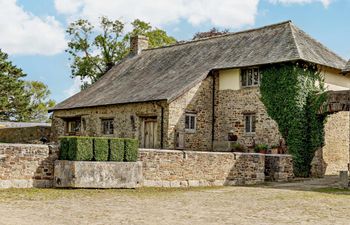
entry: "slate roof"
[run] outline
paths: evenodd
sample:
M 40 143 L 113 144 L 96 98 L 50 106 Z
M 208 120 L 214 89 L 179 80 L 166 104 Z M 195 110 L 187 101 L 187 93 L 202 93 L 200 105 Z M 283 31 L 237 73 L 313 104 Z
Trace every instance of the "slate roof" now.
M 350 60 L 349 60 L 343 70 L 343 73 L 349 73 L 350 71 Z
M 54 107 L 51 111 L 62 109 L 79 108 L 95 106 L 165 100 L 170 102 L 205 78 L 211 70 L 215 69 L 244 67 L 298 60 L 303 60 L 342 70 L 345 65 L 346 61 L 298 28 L 290 21 L 250 30 L 203 39 L 196 40 L 163 47 L 145 50 L 139 55 L 126 58 L 116 65 L 91 87 L 65 100 Z

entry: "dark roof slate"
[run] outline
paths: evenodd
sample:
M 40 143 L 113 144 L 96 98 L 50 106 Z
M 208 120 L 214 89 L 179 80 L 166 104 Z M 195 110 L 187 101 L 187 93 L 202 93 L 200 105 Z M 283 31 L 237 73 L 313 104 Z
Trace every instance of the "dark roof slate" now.
M 205 78 L 211 70 L 215 69 L 243 67 L 298 60 L 303 60 L 342 70 L 346 62 L 341 58 L 292 24 L 291 21 L 280 23 L 256 29 L 209 38 L 186 42 L 164 47 L 145 50 L 139 55 L 126 58 L 116 65 L 92 86 L 58 104 L 53 110 L 88 107 L 95 106 L 163 100 L 170 102 Z
M 350 71 L 350 60 L 349 60 L 343 70 L 344 73 L 349 73 Z

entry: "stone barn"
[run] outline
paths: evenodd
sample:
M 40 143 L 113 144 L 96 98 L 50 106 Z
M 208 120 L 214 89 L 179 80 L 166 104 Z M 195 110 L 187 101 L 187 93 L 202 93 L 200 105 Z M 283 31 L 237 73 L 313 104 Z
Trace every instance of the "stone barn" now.
M 52 132 L 54 138 L 65 135 L 109 136 L 135 138 L 139 139 L 141 148 L 171 149 L 180 149 L 198 151 L 230 151 L 230 143 L 237 142 L 248 148 L 259 143 L 265 143 L 271 146 L 278 145 L 281 138 L 277 125 L 267 114 L 264 106 L 260 100 L 259 86 L 262 68 L 269 65 L 290 62 L 304 62 L 316 64 L 324 75 L 327 88 L 334 91 L 343 91 L 350 90 L 350 74 L 341 73 L 347 62 L 294 25 L 291 21 L 288 21 L 255 29 L 185 42 L 180 42 L 170 46 L 148 49 L 147 38 L 140 36 L 132 38 L 130 55 L 117 64 L 92 86 L 60 103 L 53 109 Z

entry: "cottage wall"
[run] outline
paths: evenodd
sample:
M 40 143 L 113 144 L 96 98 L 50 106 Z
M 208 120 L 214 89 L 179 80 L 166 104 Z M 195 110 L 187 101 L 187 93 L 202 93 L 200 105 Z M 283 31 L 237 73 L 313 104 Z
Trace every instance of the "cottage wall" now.
M 228 142 L 228 138 L 230 132 L 237 136 L 237 142 L 247 147 L 251 147 L 254 144 L 265 143 L 271 145 L 277 145 L 281 137 L 279 132 L 277 123 L 268 116 L 265 107 L 260 99 L 260 92 L 259 87 L 249 87 L 230 89 L 229 88 L 225 89 L 220 88 L 220 82 L 224 82 L 220 77 L 221 73 L 216 76 L 215 111 L 215 142 Z M 245 134 L 245 122 L 244 115 L 247 114 L 256 114 L 256 129 L 255 134 Z M 239 72 L 238 74 L 233 74 L 233 76 L 239 76 Z
M 165 131 L 167 128 L 168 113 L 166 105 L 160 102 L 150 102 L 148 103 L 141 103 L 117 105 L 76 109 L 66 110 L 58 110 L 53 113 L 52 128 L 52 132 L 53 140 L 57 141 L 57 137 L 66 135 L 66 127 L 65 120 L 70 117 L 81 116 L 82 120 L 81 127 L 81 131 L 78 135 L 85 136 L 108 136 L 124 138 L 136 138 L 141 140 L 141 134 L 140 130 L 142 125 L 143 118 L 152 117 L 157 117 L 157 139 L 156 148 L 161 148 L 161 133 L 162 107 L 164 107 L 163 113 L 164 127 Z M 110 135 L 106 135 L 102 134 L 102 128 L 101 119 L 108 119 L 114 119 L 114 132 Z M 164 136 L 162 137 L 165 139 L 168 137 Z
M 213 103 L 212 86 L 213 88 L 213 77 L 209 76 L 187 92 L 169 104 L 169 124 L 167 133 L 168 137 L 168 145 L 171 149 L 175 149 L 176 133 L 183 135 L 184 141 L 184 149 L 189 150 L 202 150 L 210 151 L 212 147 Z M 192 113 L 196 115 L 196 131 L 194 132 L 185 131 L 185 117 L 186 113 Z

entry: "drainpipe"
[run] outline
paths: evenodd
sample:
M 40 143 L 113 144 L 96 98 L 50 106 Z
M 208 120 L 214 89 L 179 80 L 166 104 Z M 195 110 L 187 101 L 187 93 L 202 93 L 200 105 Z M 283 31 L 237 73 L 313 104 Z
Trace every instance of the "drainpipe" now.
M 164 140 L 164 108 L 161 104 L 157 103 L 155 104 L 158 105 L 161 109 L 161 128 L 160 133 L 161 131 L 160 142 L 160 146 L 161 144 L 160 148 L 163 149 L 164 147 L 164 142 L 163 144 Z
M 215 77 L 215 73 L 213 72 L 211 72 L 212 77 L 213 81 L 212 90 L 212 144 L 211 142 L 212 146 L 212 151 L 214 150 L 214 146 L 215 132 L 215 120 L 216 122 L 215 113 L 215 88 L 216 84 Z

